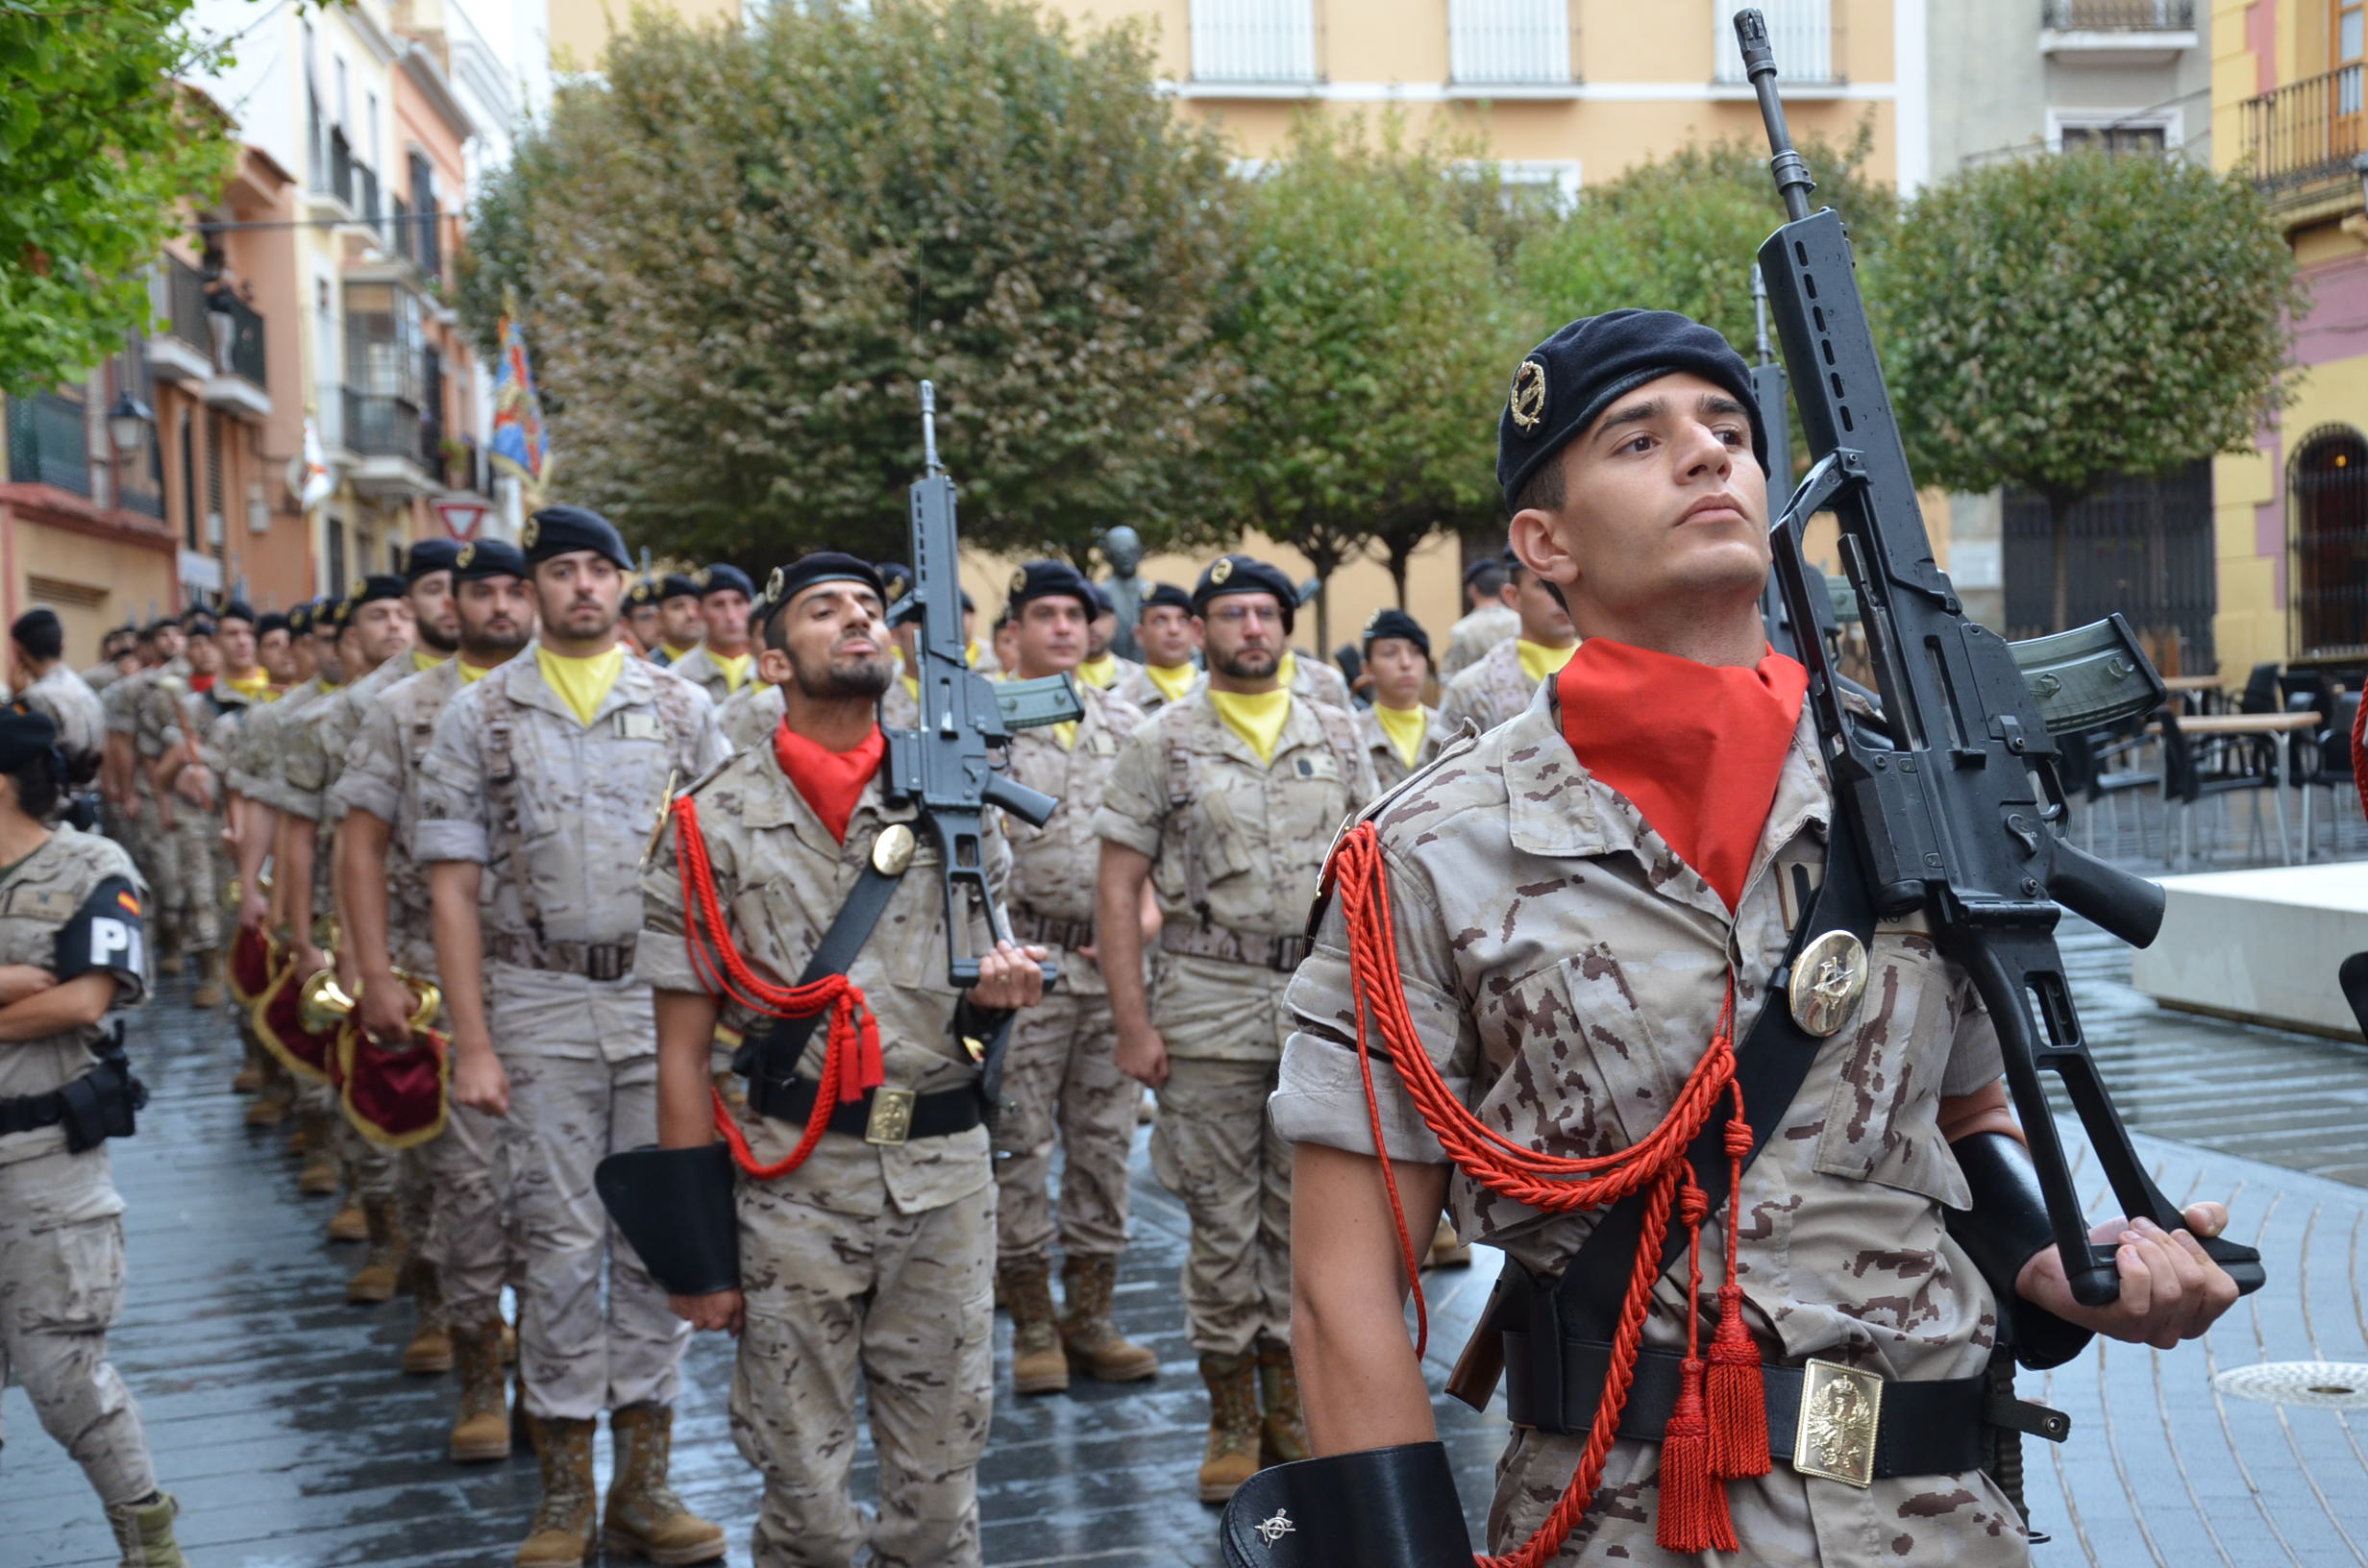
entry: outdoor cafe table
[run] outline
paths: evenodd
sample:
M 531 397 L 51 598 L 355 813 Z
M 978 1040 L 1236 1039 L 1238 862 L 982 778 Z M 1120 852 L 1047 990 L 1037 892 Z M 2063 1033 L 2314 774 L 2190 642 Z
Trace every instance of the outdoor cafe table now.
M 2312 710 L 2259 713 L 2231 713 L 2179 719 L 2179 730 L 2188 737 L 2272 737 L 2278 742 L 2274 754 L 2277 760 L 2272 796 L 2282 858 L 2289 865 L 2293 863 L 2292 847 L 2287 836 L 2282 791 L 2293 777 L 2292 746 L 2296 733 L 2316 729 L 2323 717 Z M 2306 788 L 2302 797 L 2303 857 L 2306 863 L 2310 850 L 2310 796 Z
M 2166 676 L 2164 684 L 2168 692 L 2183 698 L 2194 698 L 2193 703 L 2183 703 L 2182 712 L 2208 713 L 2212 707 L 2212 696 L 2223 691 L 2218 675 L 2198 675 Z

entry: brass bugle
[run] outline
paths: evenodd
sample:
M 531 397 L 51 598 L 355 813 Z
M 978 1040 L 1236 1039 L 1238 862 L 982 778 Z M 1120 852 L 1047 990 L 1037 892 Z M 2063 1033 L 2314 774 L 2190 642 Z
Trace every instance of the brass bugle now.
M 319 1034 L 335 1028 L 351 1016 L 358 1005 L 359 989 L 350 996 L 337 981 L 333 966 L 309 977 L 304 984 L 299 1000 L 299 1016 L 306 1029 Z M 408 1024 L 415 1035 L 429 1030 L 442 1003 L 439 987 L 398 967 L 392 972 L 413 996 L 414 1008 Z

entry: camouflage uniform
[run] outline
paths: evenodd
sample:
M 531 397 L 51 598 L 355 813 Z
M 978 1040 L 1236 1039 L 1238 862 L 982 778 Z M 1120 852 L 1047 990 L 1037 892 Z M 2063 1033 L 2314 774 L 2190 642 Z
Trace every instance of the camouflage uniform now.
M 1053 1242 L 1056 1224 L 1048 1188 L 1056 1137 L 1064 1153 L 1058 1225 L 1062 1252 L 1069 1258 L 1116 1258 L 1124 1251 L 1128 1202 L 1127 1166 L 1142 1088 L 1116 1067 L 1115 1027 L 1101 972 L 1074 948 L 1091 942 L 1100 851 L 1093 818 L 1122 747 L 1145 721 L 1139 711 L 1108 692 L 1080 685 L 1085 715 L 1065 750 L 1049 726 L 1021 731 L 1011 744 L 1009 775 L 1062 801 L 1043 829 L 1007 819 L 1014 865 L 1007 908 L 1015 940 L 1049 947 L 1062 978 L 1057 989 L 1016 1018 L 1003 1068 L 1002 1102 L 996 1124 L 999 1262 L 1043 1262 Z
M 160 797 L 150 789 L 142 813 L 154 806 L 158 815 L 149 831 L 158 872 L 156 907 L 151 912 L 160 926 L 175 933 L 190 955 L 211 952 L 222 944 L 212 846 L 219 838 L 219 820 L 211 810 L 191 805 L 176 789 Z M 186 743 L 190 732 L 187 703 L 205 700 L 181 677 L 161 675 L 146 683 L 135 700 L 135 747 L 143 783 L 150 765 Z M 172 815 L 169 826 L 162 821 L 165 809 Z
M 718 714 L 719 725 L 729 747 L 736 752 L 769 739 L 784 715 L 784 699 L 778 687 L 753 679 L 723 703 Z
M 730 1406 L 735 1443 L 766 1482 L 752 1550 L 759 1568 L 846 1568 L 867 1544 L 881 1568 L 970 1568 L 980 1561 L 974 1467 L 987 1440 L 992 1400 L 992 1282 L 995 1202 L 988 1132 L 983 1127 L 893 1145 L 827 1133 L 798 1170 L 768 1182 L 739 1179 L 740 1266 L 747 1307 Z M 736 944 L 754 966 L 783 983 L 795 978 L 837 913 L 884 826 L 913 820 L 913 808 L 884 801 L 876 777 L 860 796 L 840 845 L 783 774 L 771 747 L 741 750 L 696 794 L 718 897 Z M 934 1094 L 975 1082 L 975 1072 L 951 1029 L 959 994 L 946 984 L 946 917 L 937 849 L 925 833 L 907 871 L 849 971 L 878 1021 L 887 1086 Z M 641 880 L 645 920 L 635 963 L 639 980 L 670 991 L 705 992 L 686 950 L 677 842 L 670 832 Z M 849 1499 L 860 1377 L 881 1471 L 879 1514 L 868 1531 Z M 758 1115 L 728 1094 L 757 1162 L 777 1164 L 798 1144 L 802 1126 Z M 1005 883 L 1010 854 L 999 833 L 987 839 L 991 886 Z M 827 1029 L 818 1026 L 801 1061 L 801 1076 L 818 1080 Z M 753 1037 L 771 1023 L 727 1002 L 722 1021 Z M 975 911 L 968 919 L 972 952 L 993 940 Z
M 0 1386 L 16 1384 L 26 1391 L 42 1425 L 77 1460 L 106 1506 L 137 1503 L 157 1490 L 138 1409 L 106 1355 L 106 1332 L 117 1318 L 124 1288 L 123 1201 L 111 1184 L 106 1145 L 69 1154 L 64 1128 L 54 1126 L 0 1137 Z M 63 827 L 0 882 L 0 963 L 55 967 L 61 929 L 109 877 L 136 878 L 128 855 L 107 840 Z M 0 1099 L 47 1094 L 82 1077 L 96 1065 L 100 1026 L 0 1045 Z M 136 1004 L 145 990 L 139 973 L 117 972 L 117 1005 Z
M 703 644 L 668 667 L 672 674 L 702 688 L 719 708 L 736 695 L 725 672 Z M 752 642 L 749 649 L 750 659 L 742 683 L 742 691 L 758 682 L 753 659 L 758 646 Z
M 1111 689 L 1112 693 L 1137 708 L 1147 716 L 1170 704 L 1170 698 L 1151 677 L 1146 666 L 1135 665 Z M 1201 677 L 1201 673 L 1196 669 L 1193 673 L 1195 685 Z
M 1486 1124 L 1515 1144 L 1576 1158 L 1616 1152 L 1656 1126 L 1714 1032 L 1732 957 L 1739 1017 L 1754 1017 L 1793 925 L 1793 867 L 1821 875 L 1832 801 L 1807 714 L 1787 759 L 1737 915 L 1620 796 L 1576 763 L 1543 693 L 1512 724 L 1458 747 L 1377 811 L 1410 1012 L 1442 1073 Z M 1944 1229 L 1942 1207 L 1966 1208 L 1970 1196 L 1936 1119 L 1940 1097 L 1980 1090 L 2002 1071 L 1997 1041 L 1961 970 L 1943 961 L 1917 917 L 1878 925 L 1863 1003 L 1823 1052 L 1743 1181 L 1739 1277 L 1763 1353 L 1791 1364 L 1818 1356 L 1902 1380 L 1979 1376 L 1990 1360 L 1996 1307 L 1979 1273 Z M 1726 1487 L 1747 1561 L 1833 1567 L 1906 1560 L 2020 1565 L 2028 1553 L 2014 1508 L 1983 1473 L 1880 1480 L 1864 1490 L 1779 1468 Z M 1270 1115 L 1284 1139 L 1373 1152 L 1357 1060 L 1342 912 L 1335 901 L 1290 992 L 1295 1022 Z M 1554 1562 L 1681 1563 L 1655 1544 L 1659 1459 L 1655 1444 L 1623 1438 L 1613 1449 L 1596 1505 Z M 1496 1245 L 1540 1278 L 1558 1277 L 1593 1228 L 1600 1211 L 1553 1217 L 1490 1194 L 1458 1173 L 1448 1189 L 1459 1235 Z M 1502 1461 L 1489 1536 L 1506 1551 L 1536 1529 L 1572 1476 L 1587 1437 L 1518 1431 Z M 1439 1163 L 1443 1156 L 1383 1060 L 1373 1073 L 1393 1157 Z M 1683 1355 L 1687 1305 L 1682 1268 L 1662 1275 L 1643 1336 L 1647 1347 Z M 1711 1223 L 1701 1232 L 1705 1282 L 1721 1277 L 1725 1229 Z
M 16 694 L 17 699 L 49 716 L 59 728 L 59 747 L 71 765 L 83 760 L 94 768 L 105 742 L 106 719 L 98 693 L 82 677 L 60 663 Z M 111 675 L 112 664 L 106 667 Z
M 1328 658 L 1302 654 L 1295 649 L 1290 688 L 1295 696 L 1302 700 L 1325 703 L 1345 711 L 1352 707 L 1353 701 L 1345 677 Z
M 1448 683 L 1440 704 L 1438 722 L 1445 735 L 1454 736 L 1468 719 L 1483 733 L 1517 717 L 1528 707 L 1541 682 L 1532 681 L 1521 667 L 1518 639 L 1508 637 Z
M 131 794 L 137 806 L 135 815 L 119 821 L 120 838 L 152 892 L 155 908 L 164 911 L 177 909 L 180 899 L 177 878 L 167 853 L 168 838 L 160 828 L 158 802 L 146 770 L 140 743 L 141 714 L 151 686 L 165 676 L 161 668 L 143 669 L 115 682 L 101 696 L 107 733 L 126 737 L 132 746 Z M 160 941 L 166 935 L 159 930 L 150 934 Z
M 1381 791 L 1392 789 L 1438 757 L 1449 735 L 1442 727 L 1439 709 L 1424 707 L 1425 728 L 1411 769 L 1370 707 L 1356 710 L 1355 717 Z
M 1455 622 L 1450 630 L 1447 649 L 1439 662 L 1438 679 L 1447 683 L 1499 645 L 1517 636 L 1520 625 L 1517 611 L 1499 601 L 1482 605 Z
M 1346 711 L 1294 698 L 1271 761 L 1267 763 L 1221 720 L 1205 687 L 1148 720 L 1122 751 L 1092 824 L 1096 835 L 1151 857 L 1154 894 L 1165 918 L 1152 1013 L 1172 1058 L 1151 1147 L 1154 1173 L 1187 1206 L 1193 1228 L 1183 1285 L 1191 1343 L 1204 1354 L 1241 1356 L 1260 1338 L 1289 1342 L 1289 1150 L 1268 1131 L 1262 1112 L 1290 1025 L 1283 994 L 1304 947 L 1303 931 L 1323 858 L 1343 821 L 1378 793 L 1365 748 Z
M 509 1130 L 499 1150 L 498 1187 L 510 1196 L 525 1241 L 519 1349 L 530 1410 L 538 1417 L 584 1420 L 626 1405 L 673 1403 L 686 1328 L 610 1225 L 593 1190 L 593 1168 L 604 1155 L 655 1141 L 655 1036 L 650 988 L 631 976 L 641 908 L 633 878 L 671 774 L 693 779 L 727 754 L 704 693 L 647 661 L 628 658 L 587 727 L 541 674 L 532 644 L 448 702 L 419 767 L 411 851 L 420 862 L 471 861 L 484 866 L 483 969 L 489 1030 L 510 1082 Z

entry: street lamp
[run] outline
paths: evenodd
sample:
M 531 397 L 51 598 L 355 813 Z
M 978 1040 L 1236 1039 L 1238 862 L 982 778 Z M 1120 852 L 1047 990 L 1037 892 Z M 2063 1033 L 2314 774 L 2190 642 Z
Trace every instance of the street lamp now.
M 144 432 L 154 427 L 154 415 L 150 406 L 127 390 L 119 394 L 106 416 L 111 443 L 119 460 L 128 459 L 139 452 Z

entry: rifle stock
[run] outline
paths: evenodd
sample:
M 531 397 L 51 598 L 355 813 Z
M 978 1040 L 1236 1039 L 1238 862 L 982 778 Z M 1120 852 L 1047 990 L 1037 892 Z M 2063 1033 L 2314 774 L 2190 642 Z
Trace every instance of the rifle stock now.
M 1839 524 L 1839 555 L 1858 597 L 1878 679 L 1885 734 L 1870 735 L 1849 722 L 1822 638 L 1796 639 L 1839 808 L 1864 852 L 1877 906 L 1893 915 L 1924 910 L 1942 951 L 1966 969 L 1997 1028 L 2010 1092 L 2031 1148 L 2068 1280 L 2081 1303 L 2103 1306 L 2119 1293 L 2113 1248 L 2092 1245 L 2039 1073 L 2056 1072 L 2125 1214 L 2179 1230 L 2184 1219 L 2145 1171 L 2086 1048 L 2054 934 L 2063 905 L 2142 946 L 2160 925 L 2161 889 L 2075 849 L 2059 836 L 2063 808 L 2049 721 L 2008 643 L 1970 619 L 1936 563 L 1864 311 L 1843 222 L 1832 209 L 1808 210 L 1813 183 L 1787 130 L 1764 17 L 1745 9 L 1734 24 L 1771 141 L 1771 169 L 1790 218 L 1758 251 L 1813 466 L 1771 530 L 1777 578 L 1793 626 L 1815 625 L 1800 529 L 1829 505 Z M 2109 712 L 2135 693 L 2147 709 L 2161 700 L 2162 684 L 2130 638 L 2110 655 L 2135 661 L 2105 706 Z M 2204 1246 L 2247 1292 L 2264 1282 L 2257 1252 L 2223 1237 Z

